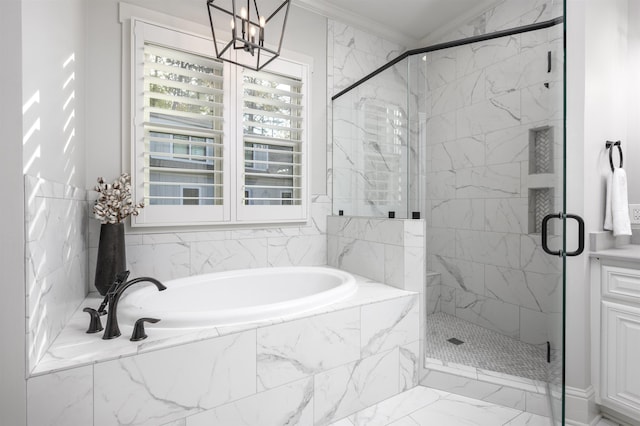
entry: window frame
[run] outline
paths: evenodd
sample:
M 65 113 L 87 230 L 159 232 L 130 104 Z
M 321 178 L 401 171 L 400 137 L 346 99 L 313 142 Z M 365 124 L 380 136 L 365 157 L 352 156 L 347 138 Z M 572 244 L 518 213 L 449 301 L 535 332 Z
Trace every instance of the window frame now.
M 267 72 L 301 79 L 302 110 L 307 112 L 303 112 L 302 118 L 300 151 L 301 175 L 300 182 L 302 202 L 298 205 L 266 205 L 244 204 L 244 197 L 239 197 L 236 203 L 237 210 L 236 214 L 238 222 L 248 221 L 253 222 L 261 220 L 268 222 L 287 220 L 294 220 L 306 216 L 308 193 L 307 195 L 308 168 L 307 159 L 309 150 L 308 141 L 308 123 L 309 117 L 308 113 L 309 103 L 308 89 L 309 81 L 304 65 L 280 57 L 271 63 Z M 242 70 L 238 70 L 236 81 L 236 116 L 239 121 L 237 128 L 236 147 L 237 187 L 235 194 L 245 194 L 244 175 L 245 152 L 244 135 L 242 131 L 243 103 L 243 84 Z
M 223 176 L 222 181 L 223 205 L 145 205 L 138 216 L 131 218 L 132 227 L 194 226 L 209 225 L 270 224 L 308 222 L 308 206 L 310 202 L 309 183 L 309 157 L 311 140 L 308 130 L 310 117 L 310 87 L 311 60 L 303 55 L 291 54 L 293 59 L 279 57 L 267 67 L 268 71 L 301 78 L 303 98 L 301 157 L 301 204 L 272 206 L 262 205 L 244 205 L 244 142 L 242 130 L 242 67 L 223 62 L 223 123 L 222 152 Z M 182 51 L 214 59 L 211 38 L 131 16 L 131 38 L 131 133 L 130 158 L 132 181 L 135 200 L 142 200 L 145 194 L 145 181 L 141 166 L 144 162 L 145 148 L 144 105 L 144 44 L 148 42 L 170 49 Z

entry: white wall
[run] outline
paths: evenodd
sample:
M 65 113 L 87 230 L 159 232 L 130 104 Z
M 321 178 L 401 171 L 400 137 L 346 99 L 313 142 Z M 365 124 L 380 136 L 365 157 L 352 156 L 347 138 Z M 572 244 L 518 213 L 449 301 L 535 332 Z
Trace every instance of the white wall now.
M 21 0 L 3 0 L 0 4 L 0 49 L 5 59 L 0 71 L 0 91 L 2 98 L 0 105 L 0 132 L 3 142 L 3 153 L 0 157 L 0 179 L 3 183 L 3 193 L 5 200 L 0 211 L 0 261 L 2 297 L 0 297 L 0 339 L 2 347 L 0 351 L 0 411 L 3 423 L 17 426 L 26 424 L 26 384 L 24 378 L 26 374 L 25 329 L 23 320 L 25 316 L 24 251 L 23 212 L 24 198 L 22 174 L 22 119 L 21 108 L 22 104 L 21 87 L 22 72 L 21 31 Z
M 87 89 L 88 93 L 87 116 L 87 128 L 91 130 L 91 137 L 87 144 L 87 162 L 89 173 L 86 179 L 86 188 L 92 188 L 98 175 L 113 180 L 121 171 L 130 169 L 128 154 L 122 152 L 121 138 L 128 132 L 127 116 L 121 118 L 122 102 L 122 47 L 121 26 L 118 17 L 118 0 L 89 1 L 88 12 L 88 32 Z M 326 18 L 302 9 L 292 6 L 290 10 L 282 49 L 303 54 L 313 58 L 313 73 L 311 81 L 312 101 L 311 109 L 312 119 L 309 134 L 312 139 L 311 154 L 311 194 L 326 194 L 326 31 Z M 129 3 L 209 27 L 205 1 L 186 0 L 182 1 L 132 0 Z
M 606 140 L 628 140 L 627 113 L 629 107 L 627 95 L 629 88 L 627 84 L 627 25 L 631 26 L 628 16 L 628 0 L 567 0 L 567 9 L 567 211 L 582 215 L 586 225 L 586 233 L 602 230 L 604 197 L 604 177 L 609 170 L 608 157 L 604 144 Z M 566 345 L 567 361 L 566 382 L 569 387 L 585 390 L 591 385 L 590 369 L 589 306 L 590 279 L 588 273 L 589 259 L 587 252 L 580 257 L 567 259 L 567 322 Z M 627 159 L 624 166 L 628 170 L 640 166 L 638 159 Z M 635 190 L 634 182 L 630 180 L 630 191 Z M 568 405 L 568 416 L 574 414 Z M 628 141 L 626 149 L 635 142 Z M 631 9 L 636 10 L 637 4 Z
M 628 125 L 627 140 L 625 146 L 625 168 L 628 177 L 629 203 L 640 204 L 640 82 L 640 27 L 637 22 L 640 22 L 640 0 L 629 0 L 627 28 L 628 40 L 627 73 L 628 89 L 627 93 L 628 99 Z
M 23 157 L 25 174 L 41 177 L 56 182 L 83 187 L 85 182 L 84 79 L 85 27 L 85 0 L 65 0 L 45 1 L 23 0 L 23 97 L 25 103 L 32 99 L 36 100 L 24 115 L 23 127 L 26 138 Z

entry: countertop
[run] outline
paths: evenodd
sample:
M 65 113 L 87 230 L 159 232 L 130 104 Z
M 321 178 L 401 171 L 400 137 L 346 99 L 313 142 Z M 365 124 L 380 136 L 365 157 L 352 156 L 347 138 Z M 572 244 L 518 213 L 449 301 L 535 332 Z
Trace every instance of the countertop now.
M 613 248 L 590 252 L 589 257 L 594 258 L 605 259 L 609 260 L 632 261 L 630 262 L 636 261 L 640 262 L 640 245 L 636 244 L 631 244 Z

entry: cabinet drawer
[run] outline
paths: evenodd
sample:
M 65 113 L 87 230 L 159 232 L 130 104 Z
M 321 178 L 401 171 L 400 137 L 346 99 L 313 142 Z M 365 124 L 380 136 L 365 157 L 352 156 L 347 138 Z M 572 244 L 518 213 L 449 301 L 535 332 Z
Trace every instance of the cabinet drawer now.
M 613 266 L 604 265 L 602 268 L 602 295 L 605 297 L 612 297 L 629 300 L 630 301 L 640 303 L 640 270 Z

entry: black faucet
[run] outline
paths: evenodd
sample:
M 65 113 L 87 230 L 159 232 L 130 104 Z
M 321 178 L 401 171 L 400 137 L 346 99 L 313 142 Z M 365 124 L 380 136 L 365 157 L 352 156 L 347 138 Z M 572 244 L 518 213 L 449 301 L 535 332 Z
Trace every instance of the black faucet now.
M 135 284 L 141 282 L 150 282 L 158 288 L 159 292 L 167 289 L 160 281 L 150 277 L 139 277 L 126 282 L 116 282 L 111 287 L 107 293 L 108 301 L 107 321 L 102 339 L 112 339 L 121 335 L 119 328 L 117 317 L 117 307 L 120 297 L 126 289 Z

